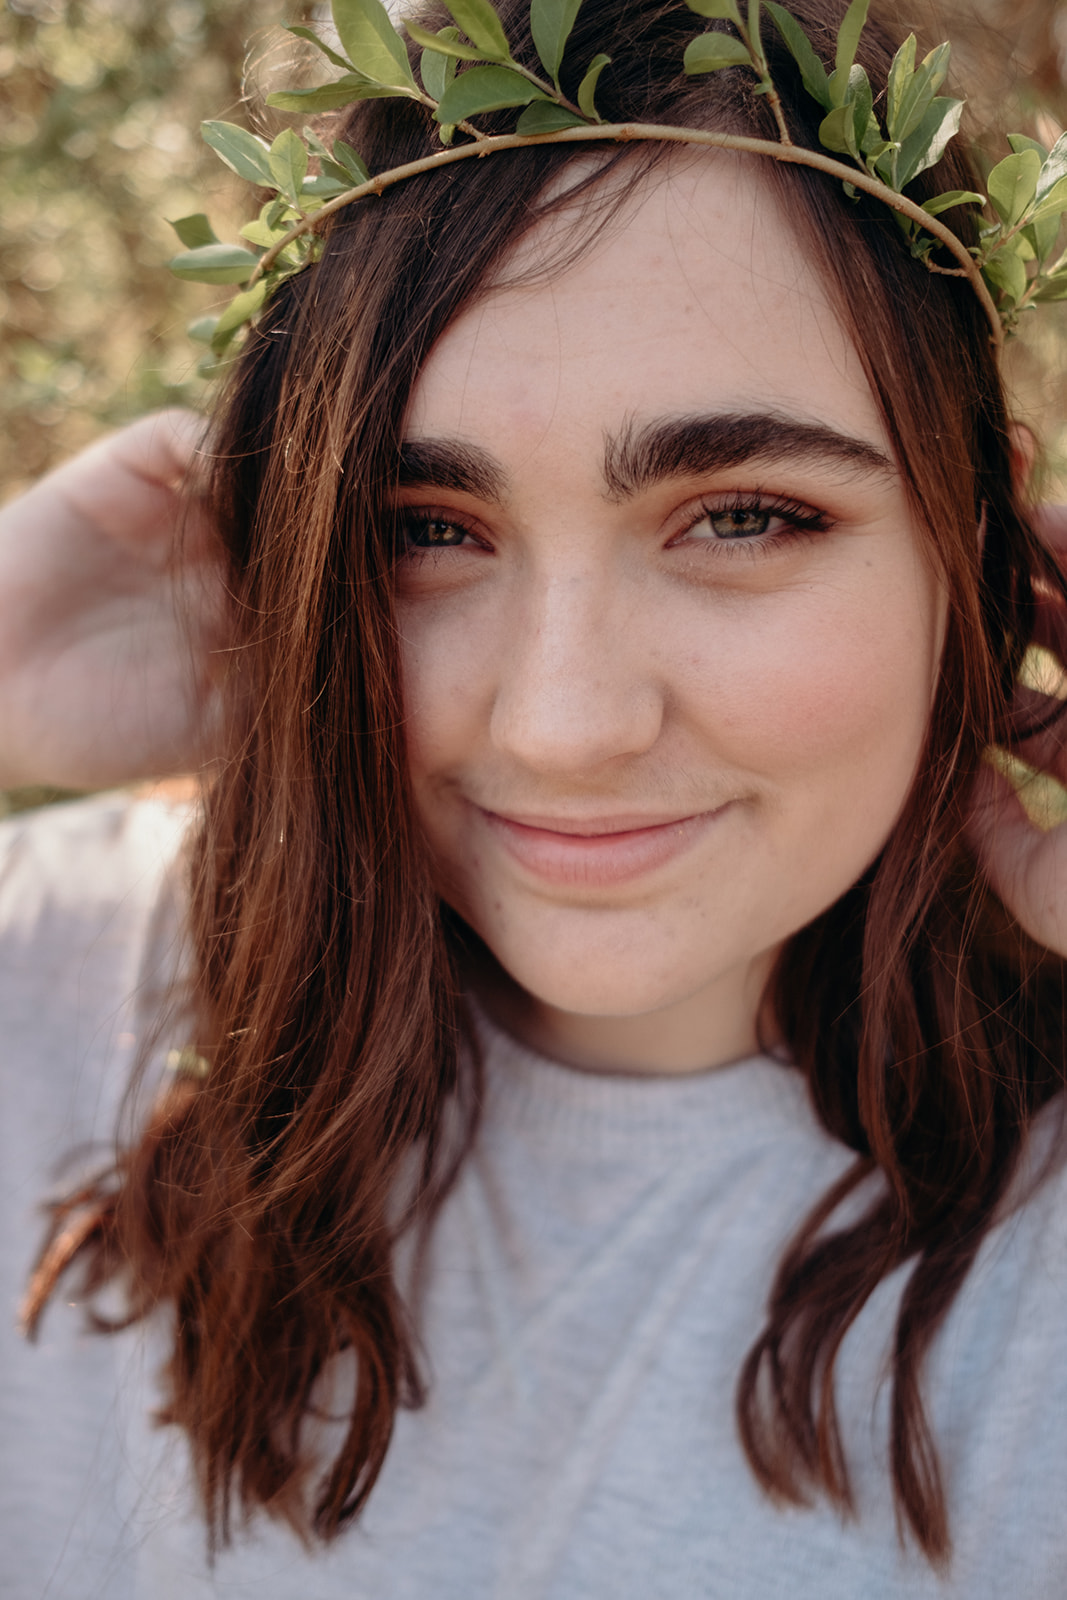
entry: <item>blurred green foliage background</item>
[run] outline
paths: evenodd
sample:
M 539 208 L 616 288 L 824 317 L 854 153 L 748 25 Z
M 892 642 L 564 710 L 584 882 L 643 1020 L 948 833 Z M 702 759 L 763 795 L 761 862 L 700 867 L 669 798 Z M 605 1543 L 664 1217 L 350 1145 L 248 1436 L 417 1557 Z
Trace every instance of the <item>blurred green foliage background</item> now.
M 9 494 L 100 432 L 163 404 L 204 404 L 207 388 L 195 375 L 195 353 L 184 332 L 187 321 L 218 295 L 173 279 L 164 264 L 181 247 L 165 219 L 204 209 L 235 226 L 250 215 L 251 196 L 200 142 L 200 120 L 219 115 L 245 120 L 244 97 L 260 102 L 258 74 L 289 38 L 278 24 L 301 17 L 300 7 L 262 0 L 12 0 L 0 13 L 0 490 Z
M 253 198 L 202 145 L 197 128 L 204 117 L 224 116 L 270 134 L 287 120 L 263 111 L 263 95 L 287 74 L 294 46 L 280 24 L 307 20 L 327 7 L 294 0 L 9 0 L 0 14 L 0 496 L 11 494 L 101 432 L 162 404 L 206 405 L 209 388 L 195 376 L 197 353 L 186 337 L 185 324 L 220 297 L 216 291 L 178 282 L 164 267 L 179 245 L 164 219 L 206 209 L 223 233 L 253 214 Z M 906 0 L 888 6 L 895 18 L 931 43 L 950 36 L 955 46 L 955 77 L 971 98 L 971 128 L 1026 129 L 1050 144 L 1067 121 L 1067 7 L 1059 0 Z M 1010 354 L 1010 371 L 1020 414 L 1047 440 L 1049 467 L 1044 492 L 1067 498 L 1067 308 L 1066 304 L 1029 316 Z

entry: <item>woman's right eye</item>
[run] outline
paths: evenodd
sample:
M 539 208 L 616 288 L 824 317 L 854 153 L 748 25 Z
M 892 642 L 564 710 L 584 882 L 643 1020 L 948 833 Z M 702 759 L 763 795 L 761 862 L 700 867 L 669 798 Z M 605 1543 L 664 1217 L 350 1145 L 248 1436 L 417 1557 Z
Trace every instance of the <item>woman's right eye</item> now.
M 462 545 L 469 537 L 469 530 L 460 524 L 441 517 L 427 516 L 417 517 L 410 514 L 399 517 L 398 542 L 401 550 L 422 550 L 452 548 Z

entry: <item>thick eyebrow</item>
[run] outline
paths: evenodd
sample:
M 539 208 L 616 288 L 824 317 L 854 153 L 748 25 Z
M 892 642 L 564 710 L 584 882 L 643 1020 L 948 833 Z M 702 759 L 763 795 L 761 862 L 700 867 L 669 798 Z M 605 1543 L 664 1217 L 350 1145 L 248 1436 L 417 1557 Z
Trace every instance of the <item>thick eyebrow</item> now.
M 490 454 L 476 446 L 458 441 L 446 441 L 428 438 L 404 441 L 400 447 L 398 479 L 398 487 L 426 487 L 465 493 L 487 502 L 500 502 L 505 498 L 506 474 Z
M 891 459 L 874 445 L 826 426 L 768 412 L 748 414 L 719 414 L 668 419 L 638 427 L 632 423 L 605 441 L 604 476 L 610 498 L 621 501 L 659 482 L 677 477 L 702 476 L 760 459 L 777 462 L 828 461 L 862 474 L 895 475 L 897 470 Z
M 640 426 L 631 423 L 605 441 L 603 475 L 608 498 L 622 501 L 657 483 L 679 477 L 703 476 L 758 460 L 781 462 L 828 462 L 862 475 L 896 475 L 894 462 L 876 446 L 827 426 L 765 412 L 667 418 Z M 423 487 L 466 493 L 487 503 L 502 503 L 508 495 L 508 474 L 490 453 L 467 441 L 419 438 L 404 441 L 400 447 L 397 480 L 399 488 Z

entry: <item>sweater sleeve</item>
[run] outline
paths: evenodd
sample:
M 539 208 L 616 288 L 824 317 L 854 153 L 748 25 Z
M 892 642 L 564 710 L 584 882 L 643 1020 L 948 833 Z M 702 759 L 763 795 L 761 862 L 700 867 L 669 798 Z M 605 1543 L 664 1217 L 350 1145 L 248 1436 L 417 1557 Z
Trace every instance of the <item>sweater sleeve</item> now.
M 111 794 L 12 818 L 0 826 L 0 1191 L 3 1213 L 0 1248 L 0 1592 L 11 1598 L 89 1594 L 90 1572 L 105 1573 L 125 1511 L 114 1445 L 115 1368 L 121 1342 L 87 1335 L 81 1313 L 57 1297 L 45 1312 L 36 1345 L 28 1345 L 15 1331 L 15 1310 L 42 1231 L 41 1202 L 75 1161 L 96 1163 L 107 1161 L 128 1077 L 177 957 L 176 881 L 188 806 Z M 100 1593 L 122 1600 L 122 1580 L 113 1572 Z

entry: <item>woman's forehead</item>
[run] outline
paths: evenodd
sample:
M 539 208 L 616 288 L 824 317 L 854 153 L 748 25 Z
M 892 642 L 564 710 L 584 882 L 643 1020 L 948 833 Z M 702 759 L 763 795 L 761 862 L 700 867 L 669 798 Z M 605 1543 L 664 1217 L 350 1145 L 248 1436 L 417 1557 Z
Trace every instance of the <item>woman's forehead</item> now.
M 503 281 L 490 288 L 448 328 L 431 353 L 413 395 L 407 427 L 409 437 L 463 434 L 496 451 L 514 449 L 562 427 L 568 440 L 613 438 L 656 417 L 700 412 L 775 413 L 841 428 L 879 448 L 886 447 L 881 421 L 858 356 L 825 287 L 771 188 L 760 181 L 755 160 L 714 152 L 662 165 L 629 194 L 619 191 L 618 215 L 602 227 L 577 204 L 551 215 L 524 238 L 506 265 Z M 593 242 L 580 249 L 582 226 L 593 228 Z

